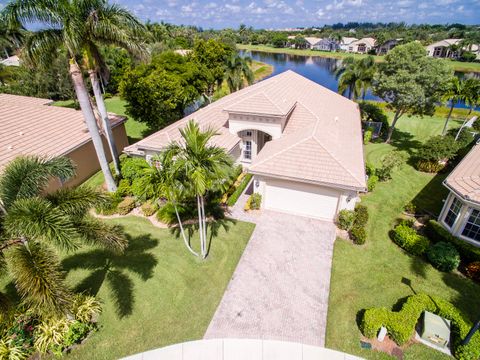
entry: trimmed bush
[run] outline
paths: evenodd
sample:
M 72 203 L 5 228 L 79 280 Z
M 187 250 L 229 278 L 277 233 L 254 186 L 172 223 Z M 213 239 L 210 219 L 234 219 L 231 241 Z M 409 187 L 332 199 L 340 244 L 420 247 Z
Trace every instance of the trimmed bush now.
M 455 269 L 459 266 L 460 262 L 460 256 L 454 245 L 450 243 L 444 242 L 439 242 L 429 247 L 427 251 L 427 257 L 434 267 L 441 271 L 449 272 Z
M 149 200 L 143 204 L 142 203 L 141 210 L 144 216 L 149 217 L 153 215 L 157 210 L 157 206 Z
M 452 340 L 451 345 L 455 358 L 462 360 L 478 360 L 480 356 L 480 332 L 476 332 L 468 345 L 461 345 L 461 341 L 467 334 L 470 329 L 471 325 L 465 316 L 455 307 L 450 303 L 442 299 L 424 294 L 411 295 L 404 304 L 399 312 L 391 311 L 385 308 L 379 308 L 367 309 L 362 317 L 360 327 L 361 332 L 368 338 L 375 338 L 378 332 L 382 326 L 386 327 L 389 335 L 397 344 L 402 345 L 406 343 L 414 334 L 415 327 L 420 317 L 425 310 L 436 314 L 451 321 L 451 334 Z
M 366 240 L 366 232 L 365 228 L 357 225 L 356 225 L 350 230 L 349 234 L 354 243 L 358 245 L 362 245 L 365 244 Z
M 128 179 L 131 183 L 135 179 L 139 177 L 143 176 L 143 170 L 149 168 L 149 164 L 144 158 L 136 157 L 127 157 L 121 160 L 121 173 L 123 178 Z
M 132 197 L 126 197 L 118 204 L 117 209 L 118 214 L 122 215 L 126 215 L 134 209 L 136 203 L 134 198 Z
M 227 203 L 228 206 L 234 206 L 238 199 L 245 189 L 249 183 L 253 176 L 252 174 L 246 174 L 243 178 L 240 184 L 235 190 L 232 195 L 228 198 Z
M 476 261 L 478 262 L 473 262 L 467 265 L 465 269 L 465 272 L 468 277 L 474 280 L 479 281 L 480 281 L 480 261 Z
M 379 180 L 378 176 L 374 175 L 370 175 L 368 178 L 367 182 L 367 186 L 368 192 L 370 192 L 374 190 Z
M 344 209 L 339 212 L 337 219 L 337 224 L 340 229 L 348 231 L 351 230 L 354 224 L 356 215 L 354 211 Z
M 429 240 L 425 237 L 418 234 L 416 230 L 409 226 L 405 223 L 402 223 L 395 227 L 393 234 L 393 241 L 399 246 L 403 249 L 410 253 L 414 255 L 422 255 L 427 249 L 429 245 Z
M 364 227 L 367 225 L 369 217 L 368 210 L 366 206 L 359 204 L 355 207 L 355 223 L 354 221 L 355 226 L 360 227 Z
M 480 261 L 480 248 L 470 244 L 454 236 L 447 231 L 441 224 L 434 220 L 430 220 L 427 224 L 425 228 L 425 232 L 426 234 L 432 242 L 437 242 L 442 241 L 450 243 L 454 245 L 459 253 L 462 259 L 466 262 L 471 262 Z

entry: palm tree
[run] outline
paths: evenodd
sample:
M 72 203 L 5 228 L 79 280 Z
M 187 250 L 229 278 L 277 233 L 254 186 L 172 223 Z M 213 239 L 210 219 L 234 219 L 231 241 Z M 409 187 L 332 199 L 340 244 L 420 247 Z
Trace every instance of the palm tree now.
M 14 281 L 17 291 L 25 305 L 40 314 L 65 313 L 70 305 L 71 293 L 64 281 L 55 249 L 70 251 L 76 249 L 83 243 L 96 244 L 120 253 L 126 248 L 127 243 L 125 238 L 118 228 L 112 227 L 90 216 L 89 209 L 106 200 L 101 194 L 89 187 L 64 188 L 52 193 L 46 193 L 46 189 L 52 178 L 68 179 L 75 174 L 74 165 L 70 159 L 62 157 L 50 158 L 34 156 L 26 156 L 17 158 L 7 165 L 0 178 L 0 275 L 9 272 Z
M 365 99 L 365 97 L 368 91 L 372 86 L 373 79 L 376 71 L 376 67 L 375 62 L 373 56 L 368 56 L 358 61 L 358 70 L 360 74 L 360 78 L 362 98 L 363 102 Z
M 232 177 L 233 159 L 222 148 L 208 144 L 215 135 L 217 135 L 216 131 L 209 129 L 201 131 L 199 125 L 191 119 L 184 128 L 180 130 L 182 138 L 182 143 L 172 143 L 169 147 L 170 156 L 175 159 L 174 168 L 176 177 L 186 182 L 183 185 L 187 188 L 189 192 L 195 195 L 197 202 L 197 209 L 198 213 L 201 255 L 204 259 L 208 255 L 207 244 L 207 223 L 205 213 L 205 197 L 208 192 L 222 189 L 225 185 L 225 180 Z
M 343 60 L 342 65 L 337 71 L 335 75 L 338 81 L 338 92 L 343 95 L 348 89 L 348 98 L 354 100 L 361 96 L 364 99 L 368 90 L 371 86 L 376 69 L 374 59 L 371 55 L 367 57 L 356 61 L 353 57 L 348 57 Z
M 479 104 L 480 100 L 480 79 L 470 78 L 466 80 L 465 79 L 463 88 L 465 104 L 469 106 L 469 111 L 467 116 L 470 115 L 474 108 Z
M 20 24 L 35 23 L 43 24 L 47 28 L 35 32 L 27 38 L 25 45 L 25 59 L 32 64 L 49 64 L 56 55 L 59 48 L 65 47 L 69 57 L 69 72 L 80 107 L 82 111 L 109 191 L 116 191 L 116 185 L 110 170 L 99 131 L 95 116 L 84 80 L 82 71 L 77 61 L 77 57 L 85 50 L 89 36 L 85 22 L 98 5 L 98 0 L 68 0 L 64 1 L 52 0 L 14 0 L 8 4 L 2 12 L 9 26 L 14 27 Z M 101 23 L 95 25 L 98 34 L 105 33 L 108 27 Z
M 464 83 L 457 76 L 453 76 L 450 80 L 446 89 L 442 97 L 444 101 L 450 102 L 450 108 L 442 131 L 442 135 L 445 135 L 447 131 L 449 122 L 453 109 L 457 103 L 463 100 L 465 96 L 464 93 Z
M 7 27 L 7 23 L 0 18 L 0 48 L 8 59 L 9 55 L 9 50 L 19 49 L 24 38 L 25 30 L 20 26 L 11 27 Z
M 254 80 L 254 75 L 251 69 L 252 59 L 249 57 L 241 57 L 238 53 L 234 53 L 226 60 L 225 79 L 231 93 L 232 93 L 243 88 L 245 84 L 251 85 Z

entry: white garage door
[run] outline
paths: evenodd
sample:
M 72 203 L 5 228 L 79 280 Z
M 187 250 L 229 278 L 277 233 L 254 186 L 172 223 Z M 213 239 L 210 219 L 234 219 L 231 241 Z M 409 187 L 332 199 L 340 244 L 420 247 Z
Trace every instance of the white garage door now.
M 266 180 L 264 201 L 266 209 L 274 210 L 299 215 L 328 220 L 334 219 L 336 212 L 339 196 L 339 192 L 328 188 L 307 184 L 298 183 L 286 181 L 274 180 Z

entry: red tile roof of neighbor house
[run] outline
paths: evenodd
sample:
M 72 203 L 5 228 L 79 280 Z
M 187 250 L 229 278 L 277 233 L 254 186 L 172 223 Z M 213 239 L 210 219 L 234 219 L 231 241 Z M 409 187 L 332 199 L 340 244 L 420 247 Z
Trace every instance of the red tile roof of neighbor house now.
M 480 145 L 475 145 L 459 164 L 454 169 L 445 180 L 445 184 L 452 190 L 459 195 L 468 200 L 480 203 Z
M 179 131 L 190 119 L 194 119 L 203 129 L 210 127 L 218 130 L 219 134 L 212 139 L 212 145 L 220 146 L 230 152 L 240 141 L 238 135 L 230 133 L 228 127 L 228 112 L 246 112 L 255 114 L 279 116 L 289 114 L 282 136 L 278 139 L 267 142 L 249 168 L 249 172 L 299 181 L 315 183 L 338 187 L 364 190 L 366 186 L 360 113 L 357 104 L 338 94 L 292 71 L 287 71 L 226 96 L 125 149 L 126 153 L 143 155 L 145 150 L 159 151 L 171 141 L 180 141 Z
M 66 155 L 73 150 L 91 140 L 81 111 L 63 107 L 49 106 L 52 100 L 29 97 L 4 94 L 0 94 L 0 171 L 12 160 L 17 156 L 34 154 L 50 156 Z M 115 126 L 125 121 L 124 117 L 110 113 L 111 126 Z

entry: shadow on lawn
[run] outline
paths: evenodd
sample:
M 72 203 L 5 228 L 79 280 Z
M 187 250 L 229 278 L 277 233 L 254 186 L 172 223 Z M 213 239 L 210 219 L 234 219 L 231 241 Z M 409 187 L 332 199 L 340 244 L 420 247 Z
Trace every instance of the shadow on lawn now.
M 475 282 L 460 275 L 453 273 L 443 273 L 442 278 L 443 282 L 450 288 L 456 290 L 457 295 L 453 298 L 449 299 L 452 303 L 468 316 L 471 322 L 475 321 L 480 318 L 480 297 L 478 296 L 480 293 L 480 285 L 475 283 Z
M 415 153 L 415 149 L 417 149 L 423 144 L 419 141 L 414 139 L 414 137 L 411 133 L 399 130 L 400 129 L 395 129 L 390 144 L 394 147 L 399 150 L 406 151 L 409 155 L 413 155 Z
M 97 295 L 103 285 L 107 285 L 109 289 L 116 307 L 117 315 L 122 318 L 131 314 L 132 312 L 135 299 L 133 282 L 130 276 L 133 272 L 144 281 L 152 278 L 154 269 L 157 264 L 157 260 L 154 255 L 145 251 L 157 247 L 158 241 L 147 234 L 135 237 L 127 236 L 130 244 L 123 254 L 119 255 L 103 249 L 96 249 L 83 253 L 70 256 L 62 261 L 62 266 L 67 272 L 78 269 L 83 269 L 91 271 L 89 275 L 74 287 L 76 292 L 85 292 L 92 295 Z

